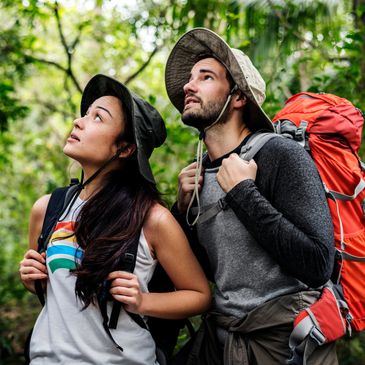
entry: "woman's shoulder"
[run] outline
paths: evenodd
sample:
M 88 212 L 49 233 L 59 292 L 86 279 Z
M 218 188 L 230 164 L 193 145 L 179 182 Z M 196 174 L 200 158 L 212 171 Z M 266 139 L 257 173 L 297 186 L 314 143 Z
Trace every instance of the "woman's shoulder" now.
M 145 225 L 150 227 L 155 228 L 159 226 L 167 224 L 173 220 L 174 220 L 174 218 L 170 211 L 165 207 L 159 203 L 155 203 L 150 209 L 147 215 L 144 226 L 146 226 Z
M 33 205 L 31 212 L 29 224 L 29 247 L 33 249 L 37 249 L 37 240 L 41 232 L 43 223 L 45 216 L 48 204 L 50 198 L 50 194 L 43 196 L 36 201 Z
M 31 214 L 32 218 L 38 221 L 39 220 L 43 221 L 51 195 L 50 194 L 46 194 L 48 195 L 45 195 L 36 200 L 36 201 L 33 205 L 31 212 Z
M 169 210 L 165 207 L 157 203 L 151 207 L 148 213 L 145 221 L 143 227 L 144 232 L 148 241 L 153 244 L 154 242 L 159 241 L 162 237 L 166 235 L 173 234 L 175 230 L 180 228 L 177 222 Z

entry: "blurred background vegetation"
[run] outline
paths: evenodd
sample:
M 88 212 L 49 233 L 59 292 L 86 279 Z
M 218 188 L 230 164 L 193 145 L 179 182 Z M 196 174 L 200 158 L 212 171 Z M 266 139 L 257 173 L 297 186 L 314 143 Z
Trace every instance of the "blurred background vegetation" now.
M 197 136 L 194 131 L 181 125 L 177 111 L 169 104 L 164 85 L 164 66 L 170 50 L 181 34 L 194 27 L 203 26 L 218 32 L 233 46 L 241 49 L 251 57 L 267 82 L 267 99 L 264 105 L 270 117 L 281 108 L 285 99 L 294 93 L 304 90 L 330 92 L 349 99 L 358 107 L 365 111 L 365 0 L 144 0 L 62 0 L 58 1 L 36 0 L 0 0 L 0 255 L 0 364 L 22 364 L 21 353 L 24 340 L 40 309 L 37 300 L 23 289 L 18 277 L 18 264 L 27 248 L 27 224 L 31 206 L 38 197 L 53 190 L 57 186 L 68 184 L 70 177 L 79 176 L 78 167 L 63 156 L 62 149 L 74 118 L 78 115 L 81 92 L 88 79 L 96 73 L 103 73 L 117 78 L 155 105 L 165 118 L 168 131 L 167 142 L 152 157 L 153 168 L 161 190 L 170 204 L 174 201 L 178 171 L 194 157 Z M 361 334 L 339 341 L 338 350 L 341 365 L 365 364 L 365 336 Z

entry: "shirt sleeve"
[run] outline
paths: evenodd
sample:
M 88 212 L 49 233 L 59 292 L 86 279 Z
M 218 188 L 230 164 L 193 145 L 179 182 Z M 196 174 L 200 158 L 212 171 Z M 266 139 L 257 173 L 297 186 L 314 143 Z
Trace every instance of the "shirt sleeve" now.
M 295 142 L 279 138 L 275 138 L 267 143 L 255 157 L 258 168 L 256 181 L 250 180 L 244 180 L 234 187 L 226 196 L 226 200 L 237 216 L 256 240 L 278 263 L 283 269 L 310 287 L 317 287 L 324 284 L 331 276 L 333 267 L 335 250 L 334 245 L 333 226 L 323 187 L 313 161 L 305 150 Z

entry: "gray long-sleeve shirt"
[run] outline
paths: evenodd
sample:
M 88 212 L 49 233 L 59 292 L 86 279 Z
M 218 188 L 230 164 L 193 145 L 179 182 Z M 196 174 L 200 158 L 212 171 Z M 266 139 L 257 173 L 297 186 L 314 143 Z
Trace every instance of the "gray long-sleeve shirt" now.
M 285 275 L 296 279 L 310 287 L 317 287 L 325 283 L 329 278 L 332 272 L 334 256 L 333 231 L 332 223 L 323 188 L 314 164 L 307 152 L 295 142 L 280 138 L 276 138 L 269 141 L 255 156 L 255 160 L 258 166 L 258 171 L 256 181 L 248 180 L 243 181 L 237 185 L 227 194 L 226 199 L 229 206 L 260 247 L 278 266 Z M 217 261 L 224 258 L 214 257 L 210 253 L 208 259 L 214 277 L 216 275 Z M 206 161 L 205 168 L 219 166 L 223 157 L 211 163 Z M 186 229 L 192 242 L 195 234 Z M 207 259 L 200 258 L 201 263 L 206 267 Z M 250 280 L 256 281 L 256 278 L 252 272 Z M 226 265 L 224 270 L 230 270 L 231 265 Z M 262 275 L 257 275 L 257 280 L 262 280 Z M 242 280 L 242 285 L 246 285 L 248 281 Z M 261 282 L 251 284 L 259 287 Z M 253 298 L 242 298 L 243 301 L 248 300 Z M 246 253 L 242 252 L 242 260 Z M 184 225 L 180 216 L 179 221 Z M 235 256 L 240 256 L 236 251 Z

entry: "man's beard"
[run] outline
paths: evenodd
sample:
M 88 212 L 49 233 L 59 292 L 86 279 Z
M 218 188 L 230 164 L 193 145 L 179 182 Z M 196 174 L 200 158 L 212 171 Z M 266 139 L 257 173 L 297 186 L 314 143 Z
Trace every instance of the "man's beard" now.
M 182 114 L 181 118 L 183 123 L 186 125 L 196 128 L 201 131 L 213 124 L 217 119 L 223 108 L 226 100 L 210 101 L 203 103 L 199 100 L 201 108 L 197 110 L 188 110 Z M 229 111 L 228 107 L 224 112 L 217 124 L 224 124 L 227 118 Z

